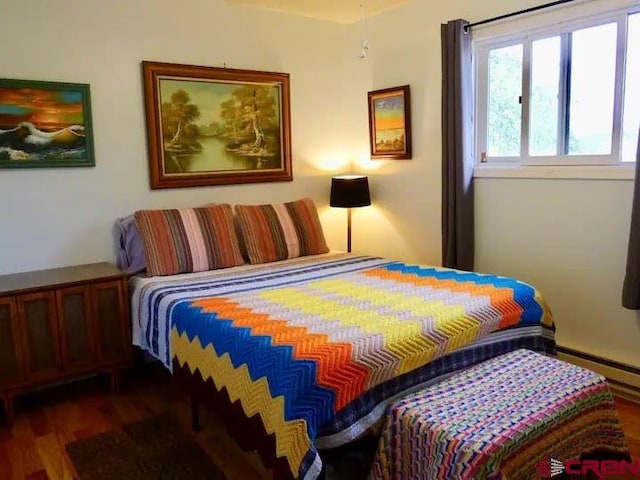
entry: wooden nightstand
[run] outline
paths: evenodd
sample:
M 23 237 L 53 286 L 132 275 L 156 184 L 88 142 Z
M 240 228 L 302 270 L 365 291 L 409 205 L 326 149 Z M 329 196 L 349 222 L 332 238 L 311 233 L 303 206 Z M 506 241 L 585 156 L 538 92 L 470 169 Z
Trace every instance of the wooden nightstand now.
M 114 390 L 119 389 L 120 369 L 131 363 L 132 353 L 128 300 L 127 275 L 107 262 L 75 266 L 0 276 L 0 398 L 3 402 L 5 414 L 10 422 L 13 412 L 13 399 L 17 395 L 54 382 L 96 372 L 108 372 L 111 376 L 111 385 Z

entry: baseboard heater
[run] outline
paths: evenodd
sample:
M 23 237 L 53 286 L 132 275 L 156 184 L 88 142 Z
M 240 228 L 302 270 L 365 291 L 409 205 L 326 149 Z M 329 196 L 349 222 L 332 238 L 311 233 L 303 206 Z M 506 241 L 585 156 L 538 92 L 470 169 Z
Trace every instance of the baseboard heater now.
M 557 346 L 558 358 L 573 364 L 590 369 L 605 376 L 608 380 L 612 391 L 615 395 L 640 404 L 640 368 L 607 359 L 565 347 Z

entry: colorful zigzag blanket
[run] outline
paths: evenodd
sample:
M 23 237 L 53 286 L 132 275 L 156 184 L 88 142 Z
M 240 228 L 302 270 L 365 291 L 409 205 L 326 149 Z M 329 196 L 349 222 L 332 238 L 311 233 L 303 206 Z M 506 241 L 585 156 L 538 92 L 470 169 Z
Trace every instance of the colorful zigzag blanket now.
M 394 262 L 380 258 L 328 255 L 218 272 L 214 275 L 199 274 L 133 279 L 133 341 L 171 368 L 172 362 L 199 371 L 203 379 L 212 379 L 217 389 L 226 389 L 232 402 L 240 401 L 247 417 L 259 414 L 266 432 L 276 436 L 276 456 L 287 458 L 291 478 L 317 478 L 322 466 L 318 449 L 347 443 L 383 417 L 385 405 L 394 398 L 449 373 L 507 351 L 523 347 L 541 351 L 554 350 L 552 317 L 542 296 L 532 286 L 511 278 Z

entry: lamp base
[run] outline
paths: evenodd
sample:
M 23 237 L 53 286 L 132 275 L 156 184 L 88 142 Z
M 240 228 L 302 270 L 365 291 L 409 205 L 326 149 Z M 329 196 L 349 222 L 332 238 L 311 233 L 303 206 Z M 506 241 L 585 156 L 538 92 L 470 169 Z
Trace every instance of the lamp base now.
M 352 219 L 351 214 L 352 216 L 351 208 L 347 208 L 347 253 L 351 253 L 352 242 L 351 241 L 352 237 L 351 236 L 351 227 Z

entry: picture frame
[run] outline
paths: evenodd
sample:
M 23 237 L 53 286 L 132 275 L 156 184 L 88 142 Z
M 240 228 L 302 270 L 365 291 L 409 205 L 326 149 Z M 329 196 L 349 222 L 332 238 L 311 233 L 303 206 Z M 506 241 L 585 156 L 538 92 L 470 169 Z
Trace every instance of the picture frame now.
M 70 167 L 95 167 L 90 91 L 89 84 L 13 79 L 0 79 L 0 169 Z
M 190 187 L 292 180 L 289 73 L 282 73 L 142 61 L 149 166 L 151 189 Z
M 411 133 L 410 85 L 394 87 L 368 92 L 369 141 L 371 159 L 412 159 Z

